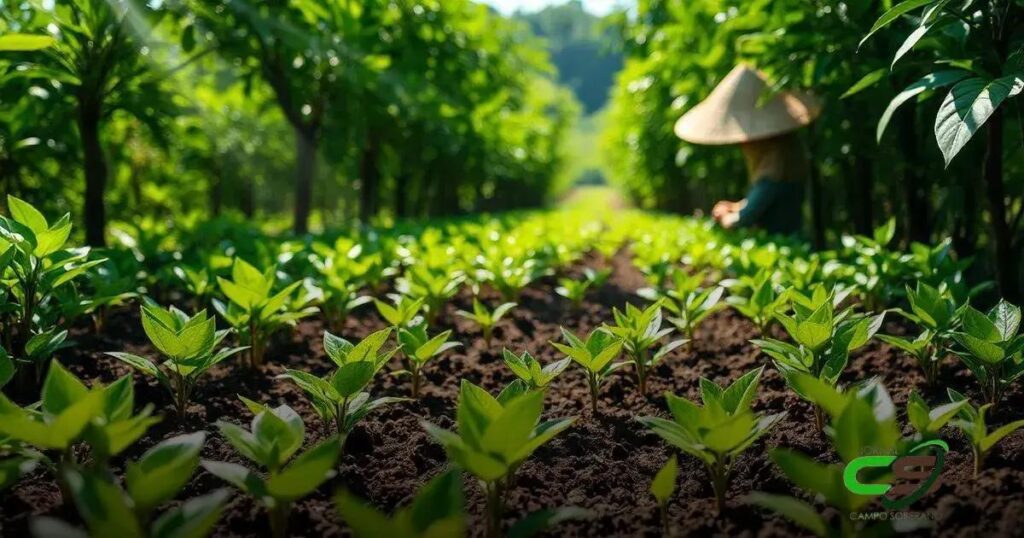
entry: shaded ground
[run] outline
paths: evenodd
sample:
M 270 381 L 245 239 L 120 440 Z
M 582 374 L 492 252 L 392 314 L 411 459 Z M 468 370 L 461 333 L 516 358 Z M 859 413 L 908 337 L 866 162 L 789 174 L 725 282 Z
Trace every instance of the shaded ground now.
M 547 417 L 580 416 L 579 422 L 538 451 L 522 467 L 509 498 L 508 524 L 532 510 L 574 504 L 594 511 L 593 519 L 562 524 L 551 534 L 559 536 L 658 536 L 658 513 L 647 486 L 671 450 L 632 418 L 638 415 L 667 414 L 660 394 L 669 391 L 696 399 L 698 379 L 703 375 L 721 384 L 767 362 L 747 340 L 757 335 L 754 326 L 729 309 L 711 316 L 698 332 L 693 350 L 677 349 L 653 372 L 647 397 L 638 396 L 628 369 L 613 377 L 602 391 L 599 417 L 590 416 L 587 386 L 582 372 L 573 366 L 555 382 L 549 392 Z M 471 323 L 453 315 L 456 308 L 469 308 L 472 297 L 464 292 L 449 307 L 441 321 L 465 345 L 427 366 L 422 400 L 395 405 L 373 413 L 350 435 L 339 475 L 309 498 L 296 504 L 290 522 L 294 536 L 341 536 L 347 534 L 331 504 L 332 491 L 343 486 L 388 510 L 406 503 L 416 489 L 446 466 L 444 450 L 428 438 L 418 423 L 423 419 L 452 428 L 459 378 L 466 378 L 495 392 L 513 378 L 500 362 L 500 348 L 527 349 L 545 363 L 559 358 L 548 342 L 559 337 L 559 323 L 580 334 L 611 320 L 611 307 L 638 300 L 633 293 L 644 282 L 622 253 L 609 262 L 591 256 L 588 265 L 613 265 L 613 277 L 576 312 L 553 292 L 554 278 L 545 279 L 524 292 L 519 305 L 496 330 L 492 349 L 487 349 Z M 755 407 L 766 412 L 789 411 L 787 419 L 736 462 L 726 515 L 716 519 L 711 489 L 700 464 L 688 455 L 681 458 L 678 491 L 669 512 L 675 534 L 687 536 L 795 536 L 802 532 L 785 521 L 744 504 L 743 497 L 752 489 L 790 494 L 795 489 L 766 456 L 766 448 L 784 446 L 819 455 L 821 461 L 834 461 L 834 455 L 814 428 L 810 408 L 791 393 L 769 365 Z M 153 380 L 136 376 L 137 406 L 152 401 L 169 416 L 125 456 L 132 457 L 167 436 L 201 429 L 209 432 L 203 458 L 242 462 L 216 432 L 217 419 L 248 423 L 249 415 L 235 394 L 274 404 L 287 402 L 307 420 L 307 443 L 323 439 L 325 430 L 300 390 L 290 382 L 273 378 L 287 367 L 322 375 L 332 369 L 320 343 L 323 327 L 319 321 L 306 321 L 274 343 L 262 372 L 252 372 L 230 363 L 217 368 L 199 387 L 185 422 L 174 421 L 168 396 Z M 935 518 L 934 532 L 918 532 L 946 536 L 1024 536 L 1024 432 L 1017 432 L 996 446 L 981 477 L 972 479 L 970 451 L 959 432 L 946 431 L 951 448 L 940 489 L 912 506 Z M 113 313 L 105 335 L 78 334 L 79 348 L 60 358 L 85 379 L 107 381 L 132 372 L 127 366 L 101 355 L 101 351 L 122 350 L 153 357 L 133 308 Z M 40 472 L 3 495 L 0 504 L 0 536 L 27 536 L 27 521 L 31 515 L 49 514 L 75 520 L 74 511 L 61 506 L 57 484 Z M 877 341 L 854 354 L 846 380 L 880 376 L 902 410 L 910 389 L 923 381 L 911 359 Z M 234 497 L 216 529 L 215 536 L 261 536 L 269 533 L 264 514 L 254 502 L 240 494 Z M 343 336 L 355 340 L 385 326 L 372 309 L 363 307 L 347 324 Z M 1024 395 L 1016 386 L 991 420 L 995 426 L 1023 416 Z M 975 396 L 974 379 L 950 361 L 943 368 L 943 382 Z M 381 375 L 372 385 L 372 395 L 406 395 L 408 379 Z M 220 480 L 200 470 L 180 497 L 186 498 L 223 486 Z M 473 481 L 466 480 L 468 506 L 476 523 L 484 501 Z M 933 404 L 942 397 L 940 390 L 924 393 Z M 885 330 L 898 333 L 904 328 L 890 321 Z

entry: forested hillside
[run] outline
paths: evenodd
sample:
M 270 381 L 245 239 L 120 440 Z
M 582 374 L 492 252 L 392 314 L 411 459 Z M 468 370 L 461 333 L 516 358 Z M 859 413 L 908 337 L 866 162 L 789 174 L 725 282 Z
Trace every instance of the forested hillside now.
M 614 30 L 603 23 L 601 18 L 586 11 L 579 0 L 570 0 L 564 4 L 551 6 L 534 13 L 518 14 L 519 18 L 527 22 L 532 32 L 546 40 L 552 63 L 558 69 L 558 80 L 573 90 L 585 113 L 589 114 L 599 110 L 605 105 L 616 74 L 621 69 L 623 61 L 619 39 Z

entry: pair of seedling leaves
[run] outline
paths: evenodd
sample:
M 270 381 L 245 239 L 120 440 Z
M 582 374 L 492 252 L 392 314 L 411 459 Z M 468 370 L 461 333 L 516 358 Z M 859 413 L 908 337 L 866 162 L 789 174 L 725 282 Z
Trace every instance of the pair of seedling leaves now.
M 208 534 L 218 519 L 230 495 L 228 491 L 222 489 L 194 498 L 166 511 L 149 524 L 152 514 L 159 506 L 175 497 L 191 478 L 199 464 L 199 455 L 205 439 L 205 432 L 197 432 L 168 439 L 147 450 L 139 460 L 127 462 L 124 484 L 124 489 L 112 480 L 109 471 L 92 468 L 85 469 L 67 468 L 62 470 L 62 479 L 88 529 L 88 534 L 61 521 L 51 518 L 38 518 L 31 523 L 33 535 L 42 538 L 84 538 L 88 536 L 171 538 L 198 538 Z

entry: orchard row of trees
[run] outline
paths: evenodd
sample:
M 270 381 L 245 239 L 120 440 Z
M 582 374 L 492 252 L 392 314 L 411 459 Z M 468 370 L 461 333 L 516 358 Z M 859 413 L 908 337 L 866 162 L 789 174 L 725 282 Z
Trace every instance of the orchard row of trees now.
M 560 140 L 579 107 L 570 93 L 551 82 L 552 69 L 545 52 L 523 27 L 466 0 L 89 0 L 0 2 L 0 188 L 56 211 L 69 210 L 84 217 L 87 242 L 104 244 L 108 219 L 132 220 L 143 215 L 218 215 L 226 211 L 278 215 L 290 212 L 293 231 L 304 234 L 316 218 L 322 226 L 385 216 L 399 218 L 518 207 L 539 204 L 548 193 L 560 161 Z
M 979 270 L 998 281 L 1004 297 L 1020 299 L 1024 214 L 1024 135 L 1019 94 L 1024 87 L 1024 3 L 1019 0 L 912 0 L 901 2 L 870 0 L 639 0 L 635 19 L 621 15 L 617 23 L 624 34 L 628 59 L 614 89 L 605 147 L 616 177 L 639 205 L 674 210 L 709 208 L 716 199 L 741 197 L 748 183 L 738 151 L 693 146 L 680 142 L 672 133 L 672 124 L 683 112 L 701 100 L 736 63 L 744 60 L 762 68 L 779 87 L 811 89 L 825 101 L 825 114 L 803 133 L 813 159 L 808 232 L 817 244 L 835 242 L 840 232 L 867 232 L 893 215 L 898 216 L 905 241 L 932 241 L 951 236 L 960 256 L 977 255 Z

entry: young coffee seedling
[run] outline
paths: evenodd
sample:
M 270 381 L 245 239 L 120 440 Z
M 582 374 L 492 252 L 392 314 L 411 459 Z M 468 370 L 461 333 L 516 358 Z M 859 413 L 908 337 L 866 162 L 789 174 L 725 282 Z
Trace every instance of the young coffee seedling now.
M 242 465 L 226 462 L 203 460 L 202 465 L 205 470 L 233 485 L 263 504 L 268 511 L 272 536 L 279 538 L 287 536 L 288 520 L 292 503 L 308 495 L 333 475 L 341 444 L 339 437 L 332 437 L 292 459 L 305 441 L 305 426 L 300 416 L 287 405 L 272 408 L 244 399 L 247 406 L 255 416 L 251 422 L 250 430 L 229 422 L 219 421 L 217 425 L 221 433 L 239 454 L 260 466 L 266 472 L 261 475 Z
M 217 289 L 216 283 L 211 274 L 210 270 L 205 267 L 197 268 L 193 268 L 186 265 L 176 265 L 172 270 L 174 275 L 181 281 L 185 288 L 196 300 L 199 304 L 207 304 L 206 301 L 213 296 Z
M 205 438 L 203 431 L 168 439 L 152 447 L 138 461 L 128 462 L 125 474 L 124 489 L 115 482 L 110 471 L 103 469 L 65 469 L 64 481 L 91 536 L 113 536 L 130 538 L 184 536 L 200 538 L 210 533 L 231 494 L 223 489 L 187 501 L 164 512 L 150 524 L 154 510 L 177 495 L 190 479 L 199 463 L 199 453 Z M 40 518 L 33 521 L 31 526 L 36 536 L 79 536 L 84 534 L 62 521 L 50 518 Z
M 493 538 L 500 536 L 505 494 L 515 471 L 535 450 L 572 424 L 574 417 L 540 422 L 540 416 L 543 410 L 544 391 L 534 391 L 506 398 L 495 398 L 482 388 L 462 379 L 457 411 L 458 433 L 446 430 L 426 421 L 422 422 L 423 426 L 436 441 L 444 446 L 449 458 L 480 481 L 486 493 L 486 537 Z
M 424 303 L 423 299 L 413 299 L 407 296 L 399 294 L 395 294 L 391 296 L 394 305 L 390 305 L 377 299 L 372 299 L 375 305 L 379 314 L 390 326 L 396 330 L 402 328 L 406 328 L 418 324 L 421 319 L 420 313 L 423 307 Z
M 421 299 L 425 305 L 427 322 L 431 325 L 435 323 L 448 300 L 456 294 L 465 279 L 465 275 L 461 271 L 432 270 L 422 264 L 408 268 L 405 273 L 396 283 L 397 290 L 401 293 L 415 299 Z
M 551 342 L 553 346 L 579 365 L 583 367 L 586 373 L 590 390 L 592 414 L 596 416 L 599 390 L 601 385 L 610 373 L 625 363 L 612 363 L 619 354 L 624 343 L 612 335 L 600 329 L 592 331 L 585 342 L 563 327 L 561 329 L 566 344 Z
M 668 318 L 669 322 L 673 324 L 688 341 L 687 345 L 692 348 L 694 332 L 707 316 L 724 306 L 720 301 L 725 290 L 719 286 L 691 292 L 677 301 L 671 298 L 664 299 L 663 305 L 673 316 Z
M 492 339 L 492 334 L 494 326 L 513 308 L 518 305 L 511 302 L 501 304 L 492 311 L 488 310 L 485 305 L 475 298 L 473 299 L 473 312 L 468 312 L 464 310 L 459 310 L 455 313 L 460 316 L 471 320 L 477 323 L 482 332 L 486 347 L 490 348 Z
M 896 221 L 894 216 L 884 224 L 875 229 L 871 237 L 860 235 L 842 237 L 842 242 L 853 259 L 851 266 L 854 270 L 852 276 L 857 294 L 861 299 L 866 311 L 879 311 L 892 302 L 895 296 L 911 273 L 909 263 L 913 256 L 889 247 L 895 237 Z
M 273 289 L 277 281 L 275 266 L 262 272 L 240 258 L 235 258 L 232 267 L 232 275 L 230 280 L 222 277 L 217 278 L 220 290 L 231 301 L 227 306 L 215 299 L 214 304 L 216 309 L 238 332 L 241 344 L 249 347 L 248 352 L 249 364 L 253 368 L 263 364 L 266 347 L 270 336 L 282 327 L 293 324 L 300 319 L 316 312 L 311 306 L 298 309 L 291 308 L 291 295 L 302 285 L 302 281 L 297 281 L 274 293 Z
M 503 358 L 506 365 L 526 386 L 527 390 L 538 390 L 546 388 L 550 383 L 570 365 L 572 361 L 571 356 L 544 366 L 527 351 L 523 351 L 520 356 L 507 349 L 503 349 Z
M 38 323 L 54 316 L 46 316 L 40 311 L 57 289 L 84 275 L 93 267 L 106 261 L 102 259 L 89 260 L 89 248 L 65 249 L 72 227 L 70 214 L 66 214 L 55 222 L 49 223 L 43 214 L 30 204 L 18 198 L 8 195 L 7 202 L 10 217 L 0 216 L 0 274 L 4 279 L 3 308 L 0 312 L 0 325 L 3 329 L 3 346 L 14 360 L 19 377 L 18 390 L 32 394 L 37 390 L 49 356 L 39 353 L 39 336 L 60 334 L 62 330 L 51 326 L 42 326 Z
M 987 412 L 994 406 L 990 403 L 977 407 L 970 404 L 966 396 L 952 389 L 947 389 L 948 395 L 953 403 L 963 403 L 957 414 L 957 418 L 951 421 L 951 425 L 961 430 L 971 443 L 974 460 L 974 476 L 976 477 L 984 465 L 984 461 L 991 450 L 997 443 L 1010 434 L 1024 427 L 1024 420 L 1017 420 L 1006 424 L 990 432 L 988 428 L 986 417 Z
M 342 518 L 351 529 L 356 538 L 463 538 L 467 536 L 468 529 L 461 473 L 455 469 L 446 471 L 431 480 L 418 491 L 410 504 L 389 516 L 344 490 L 335 496 L 335 504 Z M 519 538 L 528 538 L 544 532 L 559 522 L 585 516 L 588 512 L 574 507 L 564 507 L 553 509 L 543 509 L 532 513 L 515 523 L 505 536 Z
M 937 439 L 942 428 L 958 415 L 964 406 L 970 404 L 965 400 L 955 401 L 938 406 L 933 409 L 929 408 L 927 404 L 917 392 L 912 391 L 909 396 L 907 406 L 907 419 L 916 431 L 915 440 L 922 440 Z
M 377 266 L 380 262 L 379 255 L 367 256 L 362 254 L 362 244 L 351 244 L 351 239 L 342 236 L 332 248 L 314 242 L 313 249 L 317 254 L 309 255 L 309 261 L 318 274 L 317 282 L 324 294 L 319 305 L 332 331 L 340 332 L 348 315 L 355 309 L 371 301 L 372 297 L 359 294 L 360 288 L 376 279 L 377 273 L 384 269 Z
M 343 520 L 351 529 L 356 538 L 376 538 L 380 537 L 403 538 L 466 537 L 468 527 L 464 506 L 463 486 L 460 471 L 449 470 L 432 479 L 417 492 L 410 505 L 399 509 L 391 517 L 346 491 L 339 492 L 335 498 L 335 504 Z
M 165 310 L 154 304 L 146 304 L 141 307 L 142 326 L 151 343 L 166 359 L 161 363 L 155 363 L 145 358 L 133 354 L 118 352 L 106 353 L 128 364 L 143 373 L 154 377 L 172 394 L 178 418 L 184 417 L 188 403 L 199 378 L 213 366 L 245 348 L 234 348 L 216 349 L 229 331 L 215 331 L 215 318 L 208 317 L 205 310 L 191 317 L 174 307 Z
M 411 394 L 413 398 L 418 398 L 421 384 L 421 368 L 431 359 L 461 344 L 457 342 L 447 342 L 452 333 L 449 329 L 433 337 L 428 336 L 425 322 L 407 329 L 403 328 L 398 330 L 398 337 L 406 365 L 406 372 L 411 376 L 412 382 Z
M 794 381 L 804 393 L 814 395 L 816 405 L 826 410 L 831 417 L 830 438 L 840 462 L 832 464 L 821 463 L 812 457 L 786 448 L 775 448 L 770 453 L 771 459 L 793 483 L 837 512 L 836 528 L 810 504 L 793 496 L 755 492 L 747 498 L 752 503 L 776 512 L 817 536 L 853 538 L 859 536 L 889 535 L 893 532 L 891 519 L 882 521 L 858 519 L 855 515 L 865 509 L 877 497 L 855 494 L 844 486 L 844 471 L 851 461 L 866 454 L 899 454 L 901 445 L 900 432 L 895 420 L 895 409 L 885 389 L 874 381 L 857 390 L 841 393 L 820 379 L 799 373 Z M 867 482 L 871 480 L 865 471 L 861 479 Z
M 673 421 L 651 416 L 637 417 L 639 421 L 647 426 L 667 442 L 702 461 L 707 469 L 716 500 L 716 504 L 719 514 L 724 509 L 731 468 L 735 459 L 786 415 L 782 413 L 761 417 L 751 410 L 751 404 L 757 392 L 762 368 L 747 373 L 727 388 L 723 389 L 706 378 L 701 378 L 700 382 L 703 407 L 669 393 L 665 396 Z
M 970 306 L 963 307 L 960 318 L 961 326 L 959 331 L 953 333 L 953 339 L 962 347 L 956 352 L 979 382 L 983 394 L 989 404 L 996 405 L 1000 402 L 1005 388 L 1024 374 L 1024 362 L 1019 355 L 1024 348 L 1024 335 L 1019 334 L 1021 312 L 1018 307 L 1005 301 L 1001 301 L 986 315 Z
M 6 438 L 6 442 L 19 444 L 18 455 L 39 461 L 61 481 L 64 470 L 80 466 L 79 457 L 83 452 L 89 454 L 89 467 L 103 468 L 111 458 L 121 453 L 146 433 L 147 429 L 160 419 L 151 416 L 152 405 L 146 406 L 140 414 L 133 414 L 134 392 L 131 376 L 125 376 L 107 386 L 96 384 L 90 389 L 54 359 L 51 364 L 43 385 L 40 405 L 21 408 L 0 394 L 0 438 Z M 75 450 L 78 445 L 88 445 L 89 451 Z
M 634 366 L 640 395 L 646 394 L 648 372 L 672 350 L 686 343 L 685 339 L 674 340 L 653 351 L 662 338 L 672 332 L 672 327 L 662 329 L 662 306 L 660 302 L 656 302 L 642 310 L 628 303 L 624 312 L 614 307 L 613 314 L 615 325 L 605 325 L 601 328 L 623 341 L 623 349 Z
M 668 505 L 670 500 L 676 489 L 676 482 L 678 475 L 678 463 L 677 456 L 673 454 L 666 463 L 656 474 L 650 486 L 650 491 L 658 503 L 663 536 L 667 537 L 671 535 L 668 515 Z
M 494 250 L 478 256 L 476 262 L 478 266 L 476 281 L 488 284 L 498 292 L 504 301 L 509 302 L 516 301 L 522 290 L 538 278 L 548 272 L 538 259 L 518 253 L 512 253 L 501 250 Z
M 810 297 L 795 293 L 790 293 L 793 315 L 776 314 L 777 318 L 792 338 L 793 343 L 768 338 L 752 340 L 763 352 L 771 357 L 790 387 L 805 400 L 811 400 L 810 396 L 803 393 L 791 381 L 795 373 L 808 374 L 825 381 L 831 386 L 836 386 L 840 376 L 848 362 L 850 352 L 866 344 L 879 329 L 884 318 L 884 312 L 876 316 L 867 316 L 856 314 L 849 308 L 836 313 L 837 291 L 826 292 L 823 286 L 818 285 Z M 819 408 L 815 407 L 815 420 L 820 430 L 824 428 L 824 419 Z
M 355 345 L 344 339 L 325 332 L 323 340 L 326 355 L 338 366 L 334 373 L 322 379 L 303 371 L 288 369 L 281 377 L 290 379 L 306 392 L 318 414 L 324 421 L 333 422 L 338 435 L 343 441 L 354 425 L 371 411 L 382 405 L 403 400 L 399 398 L 379 398 L 372 401 L 364 389 L 398 349 L 383 353 L 381 349 L 390 336 L 391 330 L 385 329 L 371 334 Z
M 582 303 L 586 296 L 587 291 L 591 288 L 592 282 L 588 280 L 577 280 L 569 278 L 562 278 L 558 280 L 558 285 L 555 290 L 556 293 L 570 301 L 574 310 L 578 310 L 582 305 Z
M 737 286 L 749 290 L 749 295 L 732 295 L 726 299 L 726 302 L 742 315 L 751 320 L 757 327 L 763 338 L 769 336 L 769 329 L 774 320 L 777 313 L 783 312 L 786 301 L 786 293 L 779 293 L 772 279 L 772 271 L 765 269 L 758 273 L 753 277 L 744 277 L 739 279 Z
M 941 291 L 923 282 L 919 282 L 914 290 L 908 286 L 906 291 L 911 310 L 908 312 L 901 310 L 896 311 L 916 324 L 923 330 L 915 339 L 911 339 L 881 334 L 877 335 L 880 340 L 903 350 L 915 358 L 924 373 L 927 383 L 932 386 L 937 378 L 940 363 L 946 352 L 956 320 L 956 303 L 948 291 Z

